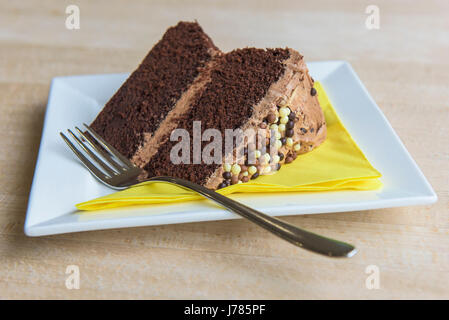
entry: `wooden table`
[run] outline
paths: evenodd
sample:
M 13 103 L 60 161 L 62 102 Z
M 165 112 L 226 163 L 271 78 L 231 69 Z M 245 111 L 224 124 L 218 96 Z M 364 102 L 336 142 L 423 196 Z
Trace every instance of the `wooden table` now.
M 449 298 L 449 39 L 449 3 L 445 1 L 406 2 L 374 1 L 380 10 L 380 30 L 368 30 L 365 26 L 367 1 L 310 1 L 306 3 L 278 1 L 206 1 L 188 5 L 182 1 L 0 1 L 0 298 L 274 298 L 278 299 L 353 298 Z M 63 75 L 130 72 L 167 28 L 181 20 L 198 20 L 220 48 L 226 51 L 236 47 L 253 46 L 264 47 L 289 46 L 297 49 L 310 61 L 342 59 L 351 63 L 438 194 L 440 200 L 434 205 L 356 212 L 285 217 L 286 221 L 316 232 L 356 244 L 361 252 L 351 259 L 334 260 L 306 252 L 282 241 L 244 220 L 184 224 L 79 233 L 33 238 L 26 237 L 23 232 L 26 207 L 38 149 L 50 82 L 53 77 Z M 73 3 L 80 7 L 80 30 L 69 30 L 65 28 L 66 6 Z M 80 270 L 80 290 L 68 290 L 65 285 L 67 265 L 78 265 Z M 366 289 L 368 265 L 378 266 L 380 274 L 380 289 Z

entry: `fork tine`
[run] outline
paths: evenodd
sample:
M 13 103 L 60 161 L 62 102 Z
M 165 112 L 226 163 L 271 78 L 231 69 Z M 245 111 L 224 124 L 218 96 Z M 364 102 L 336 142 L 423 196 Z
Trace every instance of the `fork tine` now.
M 89 135 L 84 134 L 78 127 L 74 127 L 80 135 L 87 141 L 92 149 L 101 154 L 106 161 L 117 170 L 120 172 L 124 171 L 128 168 L 126 168 L 122 165 L 118 164 L 111 156 L 108 152 L 106 152 L 97 146 L 93 140 L 93 138 L 89 137 Z
M 112 146 L 105 141 L 92 129 L 86 124 L 84 123 L 82 124 L 86 127 L 88 131 L 98 143 L 102 145 L 108 152 L 116 157 L 122 161 L 122 162 L 130 167 L 136 167 L 132 162 L 125 157 Z
M 107 174 L 111 176 L 111 177 L 117 174 L 114 170 L 113 170 L 103 161 L 96 155 L 91 151 L 89 147 L 87 147 L 69 128 L 68 131 L 70 134 L 76 141 L 85 152 L 96 162 L 105 170 Z
M 103 181 L 103 182 L 107 180 L 107 179 L 106 175 L 102 172 L 91 162 L 79 151 L 65 135 L 61 132 L 60 133 L 60 134 L 62 138 L 79 159 L 88 169 L 94 176 Z

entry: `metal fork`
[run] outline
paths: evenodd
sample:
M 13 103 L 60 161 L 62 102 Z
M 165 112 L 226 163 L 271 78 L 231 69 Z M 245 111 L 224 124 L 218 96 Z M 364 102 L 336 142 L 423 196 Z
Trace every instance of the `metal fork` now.
M 333 257 L 352 257 L 357 251 L 355 247 L 346 243 L 321 236 L 304 230 L 273 217 L 265 214 L 202 186 L 182 179 L 164 176 L 150 178 L 144 181 L 167 182 L 198 193 L 262 227 L 281 238 L 295 245 L 313 252 Z M 69 128 L 68 132 L 84 152 L 79 149 L 60 131 L 61 136 L 70 148 L 92 174 L 101 182 L 112 189 L 121 190 L 142 182 L 137 180 L 142 171 L 113 147 L 105 141 L 94 131 L 88 125 L 84 124 L 88 131 L 84 132 L 75 126 L 78 136 Z

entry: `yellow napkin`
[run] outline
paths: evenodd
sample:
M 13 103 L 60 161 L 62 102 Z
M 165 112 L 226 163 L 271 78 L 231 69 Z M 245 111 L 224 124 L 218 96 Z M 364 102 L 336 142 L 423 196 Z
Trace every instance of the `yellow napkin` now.
M 287 192 L 345 190 L 349 189 L 356 190 L 370 190 L 379 188 L 383 185 L 378 179 L 381 175 L 369 162 L 344 127 L 337 115 L 320 83 L 316 82 L 315 87 L 318 93 L 318 98 L 325 115 L 328 130 L 325 142 L 315 150 L 300 156 L 293 162 L 283 166 L 281 170 L 275 174 L 262 176 L 247 183 L 232 185 L 217 191 L 225 195 L 238 192 Z M 158 182 L 146 182 L 131 188 L 89 201 L 77 204 L 76 207 L 81 210 L 95 210 L 142 204 L 150 204 L 197 200 L 204 197 L 169 184 Z

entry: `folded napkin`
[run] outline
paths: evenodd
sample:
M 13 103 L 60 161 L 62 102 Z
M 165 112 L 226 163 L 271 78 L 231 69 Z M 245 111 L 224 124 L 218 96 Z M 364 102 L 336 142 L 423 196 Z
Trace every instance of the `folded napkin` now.
M 280 171 L 273 175 L 266 175 L 242 184 L 233 185 L 216 191 L 225 195 L 238 192 L 266 193 L 271 192 L 295 192 L 341 190 L 371 190 L 380 188 L 382 184 L 378 178 L 382 175 L 371 165 L 342 124 L 330 102 L 321 84 L 316 82 L 315 87 L 318 93 L 318 98 L 326 119 L 327 127 L 327 137 L 324 143 L 316 149 L 308 153 L 301 155 L 294 161 L 288 165 L 284 165 Z M 205 199 L 200 195 L 170 184 L 161 182 L 146 182 L 128 189 L 75 205 L 79 210 L 96 210 L 124 206 L 175 202 Z

